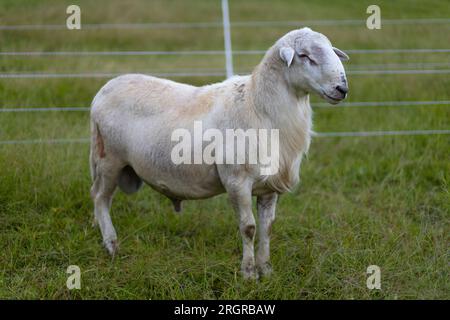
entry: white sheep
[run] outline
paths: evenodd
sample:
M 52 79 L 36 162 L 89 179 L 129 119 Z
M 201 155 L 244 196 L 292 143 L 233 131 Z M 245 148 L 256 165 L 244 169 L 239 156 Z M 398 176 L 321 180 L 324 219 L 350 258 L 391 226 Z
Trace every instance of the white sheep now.
M 131 74 L 120 76 L 110 81 L 98 92 L 93 101 L 91 111 L 91 145 L 90 160 L 93 183 L 91 191 L 95 208 L 95 219 L 99 224 L 105 245 L 110 254 L 115 254 L 117 247 L 117 237 L 109 213 L 113 195 L 117 186 L 127 193 L 137 192 L 143 181 L 172 200 L 176 210 L 180 210 L 181 200 L 206 198 L 227 192 L 240 221 L 240 230 L 243 241 L 243 255 L 241 271 L 245 279 L 270 274 L 269 250 L 270 234 L 278 195 L 291 190 L 298 183 L 300 163 L 310 144 L 312 128 L 312 113 L 309 101 L 309 93 L 316 93 L 331 104 L 336 104 L 345 98 L 348 90 L 346 76 L 341 60 L 348 60 L 348 56 L 340 50 L 333 47 L 325 36 L 308 28 L 288 32 L 268 50 L 260 64 L 256 67 L 251 75 L 233 77 L 220 83 L 199 87 L 174 82 L 145 75 Z M 261 128 L 279 130 L 279 171 L 272 175 L 261 175 L 260 165 L 236 164 L 175 164 L 171 159 L 171 153 L 175 143 L 172 139 L 172 134 L 176 129 L 185 128 L 192 131 L 194 121 L 201 121 L 204 128 L 214 128 L 219 130 Z M 252 196 L 256 196 L 259 219 L 259 242 L 256 260 L 254 255 L 255 219 L 252 210 Z

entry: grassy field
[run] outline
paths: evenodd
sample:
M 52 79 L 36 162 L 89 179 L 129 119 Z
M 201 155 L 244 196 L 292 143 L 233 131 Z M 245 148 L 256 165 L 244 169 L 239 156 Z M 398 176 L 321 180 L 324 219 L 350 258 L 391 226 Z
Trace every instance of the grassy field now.
M 0 298 L 55 299 L 182 299 L 449 299 L 450 143 L 450 135 L 422 136 L 315 138 L 301 171 L 301 184 L 294 193 L 281 196 L 272 238 L 273 277 L 256 283 L 247 283 L 240 279 L 241 241 L 236 220 L 225 195 L 203 201 L 187 202 L 181 215 L 174 214 L 168 200 L 147 187 L 131 197 L 118 192 L 113 203 L 112 217 L 119 235 L 120 251 L 113 261 L 103 249 L 99 230 L 91 227 L 93 207 L 89 195 L 88 143 L 0 145 Z M 223 50 L 222 28 L 178 29 L 147 29 L 69 30 L 0 30 L 0 51 L 52 51 Z M 223 70 L 224 58 L 220 56 L 139 56 L 27 57 L 0 56 L 0 73 L 39 72 L 52 73 L 196 71 L 206 69 Z M 317 132 L 436 129 L 450 129 L 450 110 L 448 105 L 358 108 L 315 108 L 314 125 Z M 77 1 L 82 11 L 82 23 L 205 22 L 221 21 L 220 1 L 137 1 Z M 334 45 L 342 49 L 449 48 L 450 23 L 431 24 L 383 25 L 381 30 L 370 31 L 363 25 L 331 26 L 311 26 L 329 37 Z M 87 107 L 107 78 L 67 79 L 0 79 L 0 108 L 33 107 Z M 347 101 L 449 100 L 450 74 L 404 74 L 400 75 L 349 75 L 350 94 Z M 365 19 L 367 6 L 373 1 L 244 1 L 230 0 L 231 21 Z M 0 140 L 84 138 L 89 137 L 89 116 L 87 112 L 34 112 L 30 113 L 0 113 Z M 65 9 L 72 1 L 40 0 L 1 0 L 0 5 L 0 24 L 65 24 Z M 390 54 L 353 54 L 346 69 L 404 69 L 406 64 L 428 64 L 434 68 L 448 69 L 450 53 L 394 53 Z M 405 1 L 377 1 L 384 19 L 449 18 L 448 1 Z M 291 27 L 232 27 L 233 50 L 265 50 Z M 366 286 L 366 267 L 373 264 L 381 266 L 382 290 L 368 290 Z M 82 289 L 69 291 L 66 287 L 66 267 L 75 264 L 82 270 Z M 257 64 L 261 55 L 234 56 L 237 73 L 250 70 Z M 199 85 L 223 80 L 219 77 L 184 77 L 176 80 Z M 313 104 L 321 101 L 314 97 Z

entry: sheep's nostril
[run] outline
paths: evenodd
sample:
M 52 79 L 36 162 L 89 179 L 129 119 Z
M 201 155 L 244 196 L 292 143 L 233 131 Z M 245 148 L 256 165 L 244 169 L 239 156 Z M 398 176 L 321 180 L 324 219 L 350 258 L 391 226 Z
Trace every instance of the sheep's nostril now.
M 337 91 L 345 95 L 346 93 L 347 95 L 348 89 L 346 86 L 339 86 L 339 84 L 336 88 Z

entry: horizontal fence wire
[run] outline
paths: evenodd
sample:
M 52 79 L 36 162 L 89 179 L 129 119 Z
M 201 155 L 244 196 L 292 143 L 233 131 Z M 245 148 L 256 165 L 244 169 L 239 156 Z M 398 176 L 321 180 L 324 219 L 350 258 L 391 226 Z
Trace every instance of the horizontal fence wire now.
M 0 73 L 0 79 L 34 79 L 57 78 L 110 78 L 118 76 L 124 73 L 98 72 L 96 73 Z M 162 73 L 152 73 L 151 76 L 162 77 L 223 77 L 227 74 L 223 71 L 218 71 L 216 72 L 184 72 Z
M 360 107 L 364 108 L 371 107 L 399 107 L 422 106 L 450 106 L 450 100 L 440 100 L 436 101 L 371 101 L 349 102 L 344 102 L 337 105 L 331 105 L 327 103 L 313 103 L 311 104 L 313 108 L 326 108 L 337 109 L 349 107 Z M 13 108 L 0 108 L 0 113 L 23 112 L 28 112 L 69 111 L 79 111 L 83 112 L 90 111 L 90 107 L 17 107 Z
M 186 50 L 184 51 L 0 51 L 0 56 L 161 56 L 186 55 L 190 56 L 201 55 L 225 55 L 225 50 Z M 446 48 L 406 48 L 404 49 L 348 49 L 343 51 L 349 54 L 380 54 L 403 53 L 450 53 L 450 49 Z M 231 53 L 234 55 L 260 55 L 265 54 L 267 50 L 235 50 Z
M 221 55 L 226 53 L 222 50 L 192 50 L 188 51 L 46 51 L 0 52 L 1 57 L 34 56 L 172 56 Z M 222 28 L 222 22 L 211 22 L 165 23 L 136 23 L 114 24 L 83 24 L 82 29 L 90 30 L 107 29 L 174 29 L 197 28 Z M 315 20 L 293 21 L 250 21 L 232 22 L 230 27 L 298 27 L 303 25 L 342 26 L 365 26 L 366 20 Z M 449 66 L 449 63 L 403 64 L 411 69 L 381 70 L 388 65 L 373 65 L 363 70 L 349 70 L 347 74 L 362 75 L 391 74 L 445 74 L 450 73 L 450 69 L 417 69 L 423 67 Z M 407 130 L 405 131 L 366 131 L 344 132 L 318 132 L 313 135 L 317 137 L 359 137 L 392 136 L 435 135 L 450 134 L 450 130 Z M 338 106 L 331 106 L 325 103 L 312 104 L 314 107 L 325 108 L 331 107 L 337 109 L 341 107 L 423 106 L 444 105 L 450 105 L 450 101 L 446 100 L 439 101 L 377 101 L 350 102 L 342 103 Z M 102 78 L 113 77 L 124 73 L 100 72 L 84 73 L 0 73 L 0 78 L 93 78 L 97 77 Z M 444 48 L 407 48 L 405 49 L 349 49 L 344 51 L 350 54 L 383 54 L 406 53 L 450 53 L 450 49 Z M 35 144 L 88 143 L 90 138 L 59 138 L 55 139 L 42 139 L 8 140 L 0 141 L 0 145 Z M 450 19 L 440 19 L 383 19 L 383 25 L 444 24 L 450 23 Z M 90 107 L 37 107 L 35 108 L 2 108 L 0 112 L 28 112 L 51 111 L 89 111 Z M 214 76 L 221 77 L 225 76 L 225 72 L 219 71 L 195 72 L 159 72 L 152 75 L 164 77 L 199 77 Z M 0 25 L 0 30 L 66 30 L 66 25 Z M 266 50 L 238 50 L 231 53 L 235 55 L 260 55 L 265 54 Z M 390 64 L 394 68 L 403 67 L 398 64 Z M 377 70 L 369 70 L 373 67 Z
M 43 79 L 50 78 L 56 79 L 63 78 L 114 78 L 125 73 L 99 72 L 94 73 L 89 73 L 0 73 L 0 79 Z M 399 69 L 397 70 L 351 70 L 346 72 L 347 75 L 403 75 L 414 74 L 418 75 L 423 74 L 450 74 L 450 69 Z M 182 72 L 160 73 L 149 73 L 149 75 L 160 77 L 172 77 L 176 78 L 183 77 L 222 77 L 226 76 L 226 71 L 218 71 L 216 72 Z
M 445 105 L 450 105 L 450 100 L 438 100 L 434 101 L 371 101 L 349 102 L 344 102 L 337 105 L 331 105 L 327 103 L 319 103 L 313 104 L 313 107 L 325 108 L 336 108 L 338 109 L 342 107 L 393 107 L 416 106 L 422 106 Z
M 137 23 L 93 23 L 80 25 L 82 30 L 117 29 L 185 29 L 218 28 L 222 28 L 222 21 L 212 21 L 210 22 L 159 22 Z M 230 23 L 231 28 L 275 27 L 290 27 L 313 26 L 366 26 L 366 19 L 341 19 L 339 20 L 310 20 L 288 21 L 235 21 Z M 446 18 L 425 18 L 421 19 L 383 19 L 383 25 L 421 25 L 446 24 L 450 23 L 450 19 Z M 0 30 L 5 30 L 18 31 L 22 30 L 26 31 L 39 30 L 67 30 L 66 24 L 44 24 L 38 25 L 34 25 L 0 25 Z
M 374 69 L 381 70 L 379 69 L 402 68 L 411 68 L 416 69 L 425 68 L 442 67 L 446 67 L 450 66 L 450 61 L 444 62 L 426 62 L 422 63 L 414 62 L 390 63 L 382 64 L 353 64 L 350 62 L 345 63 L 348 67 L 348 70 L 370 69 Z
M 36 139 L 14 140 L 8 140 L 0 141 L 0 145 L 8 145 L 27 144 L 56 144 L 77 143 L 87 143 L 91 140 L 88 138 L 60 138 L 58 139 Z
M 373 131 L 351 132 L 321 132 L 313 134 L 318 137 L 362 137 L 385 136 L 391 136 L 414 135 L 433 135 L 450 134 L 450 130 L 408 130 L 404 131 Z
M 366 131 L 344 132 L 318 132 L 313 134 L 313 136 L 322 138 L 329 137 L 365 137 L 388 136 L 405 136 L 442 135 L 446 135 L 450 134 L 450 130 L 407 130 L 405 131 Z M 18 140 L 8 140 L 0 141 L 0 145 L 34 144 L 55 144 L 78 143 L 86 143 L 90 142 L 90 138 L 62 138 L 58 139 L 40 139 Z
M 21 112 L 38 112 L 57 111 L 90 111 L 90 107 L 39 107 L 27 108 L 20 107 L 16 108 L 0 108 L 0 113 Z

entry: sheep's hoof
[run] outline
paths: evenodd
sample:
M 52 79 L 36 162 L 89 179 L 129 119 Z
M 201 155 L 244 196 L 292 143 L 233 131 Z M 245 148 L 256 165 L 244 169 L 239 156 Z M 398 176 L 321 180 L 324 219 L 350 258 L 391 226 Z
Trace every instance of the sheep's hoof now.
M 114 257 L 118 249 L 118 246 L 117 239 L 108 239 L 103 241 L 104 245 L 108 252 L 112 257 Z
M 273 270 L 271 265 L 270 262 L 265 262 L 267 263 L 263 263 L 257 266 L 258 273 L 260 277 L 268 277 L 272 274 Z
M 258 280 L 258 274 L 254 265 L 247 265 L 241 269 L 241 273 L 244 280 Z

